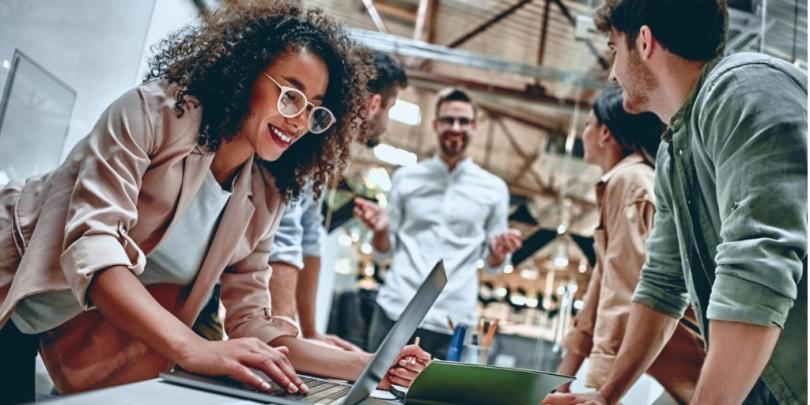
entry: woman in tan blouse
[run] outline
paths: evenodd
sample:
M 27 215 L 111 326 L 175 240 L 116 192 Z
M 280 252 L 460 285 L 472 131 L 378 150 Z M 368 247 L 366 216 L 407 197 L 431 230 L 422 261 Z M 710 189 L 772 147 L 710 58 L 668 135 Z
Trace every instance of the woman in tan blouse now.
M 297 339 L 295 327 L 270 315 L 268 252 L 286 200 L 296 197 L 309 179 L 318 194 L 328 175 L 345 165 L 352 137 L 366 101 L 367 55 L 349 40 L 341 28 L 321 12 L 303 9 L 294 2 L 266 2 L 266 6 L 240 6 L 234 3 L 208 17 L 200 27 L 188 28 L 166 40 L 152 62 L 147 80 L 112 103 L 86 138 L 80 141 L 58 169 L 0 193 L 0 402 L 33 401 L 33 361 L 38 349 L 59 392 L 68 393 L 152 378 L 176 364 L 188 370 L 208 375 L 227 375 L 263 390 L 269 386 L 247 368 L 259 368 L 288 391 L 306 393 L 308 389 L 297 376 L 296 371 L 349 380 L 358 377 L 370 354 L 349 352 Z M 207 341 L 194 334 L 190 328 L 217 280 L 221 280 L 229 341 Z M 417 357 L 404 368 L 393 368 L 382 382 L 408 385 L 430 357 L 416 346 L 408 346 L 400 355 Z M 175 267 L 171 259 L 190 265 Z
M 595 187 L 600 216 L 599 224 L 594 233 L 594 244 L 597 260 L 584 300 L 584 305 L 574 319 L 573 327 L 562 343 L 567 351 L 557 372 L 569 375 L 576 374 L 585 358 L 589 358 L 589 367 L 585 383 L 586 387 L 597 389 L 604 383 L 621 345 L 633 295 L 646 254 L 645 249 L 646 238 L 652 228 L 655 208 L 654 193 L 654 161 L 660 138 L 655 135 L 663 132 L 663 126 L 655 115 L 648 113 L 633 116 L 622 109 L 622 89 L 617 86 L 605 90 L 596 100 L 582 135 L 586 162 L 600 166 L 604 173 Z M 689 327 L 689 320 L 680 323 L 671 340 L 648 371 L 675 399 L 682 403 L 688 403 L 698 378 L 704 355 L 704 349 L 698 333 Z M 568 392 L 570 386 L 563 386 L 557 392 Z

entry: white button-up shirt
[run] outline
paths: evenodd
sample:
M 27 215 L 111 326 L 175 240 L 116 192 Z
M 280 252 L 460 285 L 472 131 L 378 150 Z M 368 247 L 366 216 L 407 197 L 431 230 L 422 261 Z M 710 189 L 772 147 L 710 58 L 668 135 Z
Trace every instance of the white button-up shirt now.
M 488 272 L 500 271 L 489 267 L 486 259 L 489 253 L 488 242 L 497 235 L 506 231 L 509 195 L 506 182 L 467 159 L 460 161 L 452 172 L 438 156 L 418 164 L 400 169 L 394 174 L 387 212 L 390 223 L 389 235 L 392 249 L 379 255 L 393 255 L 391 267 L 378 293 L 377 302 L 391 319 L 397 319 L 438 260 L 444 259 L 448 283 L 422 324 L 423 328 L 442 333 L 449 333 L 448 317 L 456 323 L 475 324 L 477 318 L 476 305 L 479 284 L 478 269 L 482 261 Z

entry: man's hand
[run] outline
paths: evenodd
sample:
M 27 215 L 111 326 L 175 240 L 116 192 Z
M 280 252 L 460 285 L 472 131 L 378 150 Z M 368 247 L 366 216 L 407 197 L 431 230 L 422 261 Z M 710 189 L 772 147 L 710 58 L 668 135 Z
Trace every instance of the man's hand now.
M 431 355 L 423 350 L 419 346 L 419 338 L 417 338 L 415 344 L 404 347 L 398 356 L 393 365 L 388 371 L 384 379 L 379 383 L 379 388 L 386 391 L 393 384 L 405 387 L 410 387 L 413 382 L 417 377 L 431 362 Z
M 568 393 L 557 393 L 548 395 L 542 402 L 542 405 L 607 405 L 608 403 L 605 397 L 601 393 L 597 392 L 572 394 Z
M 489 258 L 489 264 L 494 266 L 502 264 L 506 255 L 514 252 L 522 247 L 522 235 L 520 231 L 515 229 L 510 229 L 505 232 L 498 235 L 491 239 L 489 245 L 489 249 L 490 253 Z
M 389 227 L 389 222 L 384 210 L 376 204 L 359 197 L 354 198 L 355 206 L 353 210 L 353 215 L 359 219 L 375 233 L 387 231 Z
M 363 352 L 363 350 L 351 343 L 335 335 L 327 334 L 316 333 L 309 336 L 304 336 L 305 338 L 328 344 L 328 345 L 335 346 L 341 349 L 352 352 Z

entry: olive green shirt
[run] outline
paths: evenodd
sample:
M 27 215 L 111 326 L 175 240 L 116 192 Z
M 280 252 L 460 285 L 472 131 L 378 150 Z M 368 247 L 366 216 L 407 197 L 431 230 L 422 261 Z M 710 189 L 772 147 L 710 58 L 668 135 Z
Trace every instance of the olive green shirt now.
M 653 230 L 648 240 L 648 256 L 633 300 L 675 317 L 681 317 L 688 303 L 693 306 L 707 343 L 709 320 L 732 321 L 766 326 L 777 325 L 783 329 L 773 354 L 761 377 L 780 404 L 807 403 L 807 284 L 805 275 L 807 258 L 807 79 L 805 74 L 787 62 L 761 54 L 738 53 L 707 63 L 687 102 L 673 118 L 657 156 L 655 193 L 657 204 Z

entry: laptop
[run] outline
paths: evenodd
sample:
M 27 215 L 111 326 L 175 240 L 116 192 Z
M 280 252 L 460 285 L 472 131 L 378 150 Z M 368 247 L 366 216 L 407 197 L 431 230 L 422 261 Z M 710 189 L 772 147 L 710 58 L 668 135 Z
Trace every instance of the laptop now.
M 377 386 L 426 315 L 447 283 L 443 262 L 439 261 L 429 274 L 383 341 L 353 385 L 342 382 L 303 375 L 298 375 L 310 389 L 310 393 L 305 396 L 298 394 L 290 394 L 272 381 L 263 373 L 258 370 L 252 370 L 271 385 L 270 391 L 259 391 L 252 387 L 227 377 L 215 377 L 198 375 L 177 368 L 167 373 L 160 373 L 161 379 L 170 383 L 250 400 L 274 404 L 332 404 L 355 405 L 365 400 Z

